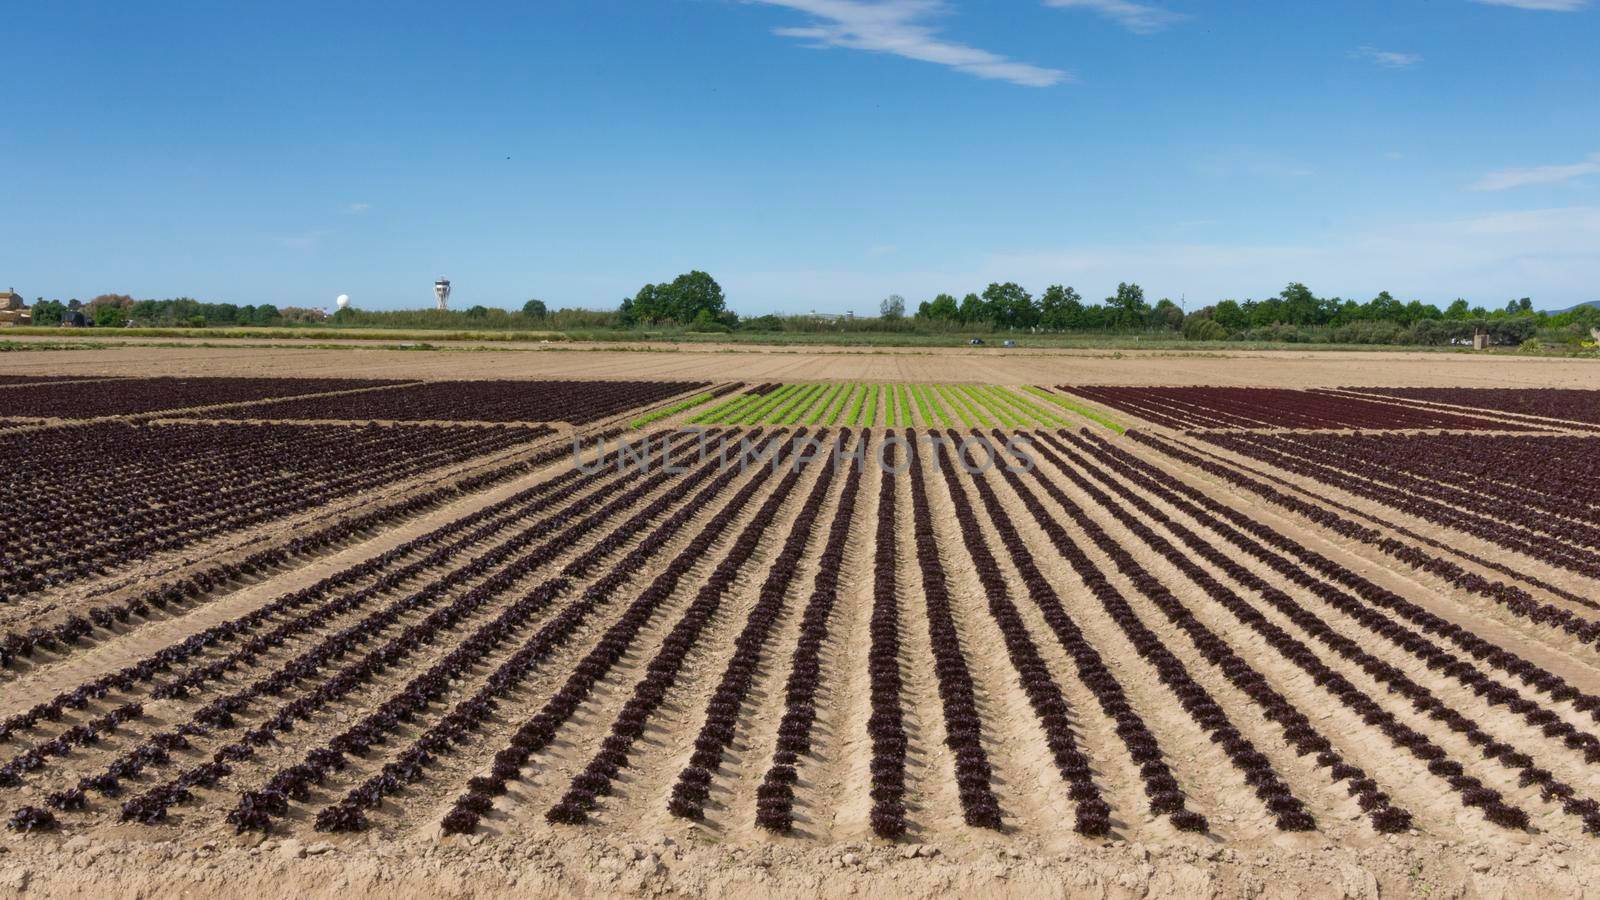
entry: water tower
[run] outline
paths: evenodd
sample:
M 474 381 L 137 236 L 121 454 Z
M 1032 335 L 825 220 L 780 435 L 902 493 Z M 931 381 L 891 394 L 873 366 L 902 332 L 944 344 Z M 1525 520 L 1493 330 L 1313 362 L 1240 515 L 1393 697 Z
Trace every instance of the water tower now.
M 441 277 L 434 284 L 434 292 L 437 302 L 436 309 L 442 311 L 447 309 L 447 303 L 451 290 L 451 284 L 449 280 Z

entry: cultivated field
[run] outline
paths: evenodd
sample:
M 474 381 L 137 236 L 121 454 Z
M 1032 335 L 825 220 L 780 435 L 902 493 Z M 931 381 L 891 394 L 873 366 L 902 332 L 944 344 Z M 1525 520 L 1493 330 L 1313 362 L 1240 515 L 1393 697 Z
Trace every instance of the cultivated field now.
M 13 466 L 0 500 L 0 892 L 67 894 L 547 893 L 1153 895 L 1580 895 L 1600 878 L 1600 397 L 1579 361 L 1392 356 L 1382 367 L 1344 355 L 1096 358 L 1088 355 L 451 352 L 184 349 L 21 353 L 0 372 L 0 444 Z

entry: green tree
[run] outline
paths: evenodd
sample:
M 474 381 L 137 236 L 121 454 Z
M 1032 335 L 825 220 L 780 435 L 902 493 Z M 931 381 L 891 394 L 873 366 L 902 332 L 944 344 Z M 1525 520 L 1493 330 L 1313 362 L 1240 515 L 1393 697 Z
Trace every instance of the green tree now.
M 1387 291 L 1383 291 L 1362 309 L 1362 318 L 1374 321 L 1400 322 L 1404 314 L 1404 305 Z
M 1424 304 L 1418 300 L 1414 300 L 1406 305 L 1402 321 L 1406 324 L 1410 324 L 1420 321 L 1435 320 L 1441 318 L 1442 314 L 1437 307 L 1431 304 Z
M 94 321 L 97 326 L 106 327 L 121 327 L 127 324 L 128 317 L 127 312 L 122 306 L 106 304 L 95 307 L 94 316 Z
M 726 310 L 725 296 L 721 287 L 710 275 L 702 271 L 695 270 L 677 277 L 669 286 L 672 303 L 675 309 L 677 321 L 691 321 L 702 311 L 708 312 L 711 316 L 719 318 Z
M 688 324 L 694 322 L 701 311 L 707 312 L 714 320 L 726 323 L 731 318 L 726 309 L 724 294 L 720 286 L 709 274 L 697 270 L 678 276 L 673 282 L 643 286 L 635 297 L 622 303 L 619 311 L 624 324 L 643 324 L 666 323 Z
M 1153 327 L 1169 330 L 1177 330 L 1182 327 L 1185 318 L 1182 309 L 1169 299 L 1164 298 L 1158 302 L 1149 315 L 1149 324 Z
M 1030 294 L 1014 281 L 1001 284 L 992 282 L 982 294 L 985 317 L 999 326 L 1013 328 L 1030 328 L 1038 322 L 1038 310 Z
M 1249 318 L 1238 301 L 1229 299 L 1222 301 L 1216 305 L 1213 318 L 1217 323 L 1230 332 L 1241 331 L 1249 326 Z
M 952 295 L 941 293 L 932 301 L 925 301 L 919 305 L 917 317 L 925 320 L 936 321 L 957 321 L 960 316 L 960 308 L 957 301 Z
M 534 319 L 543 319 L 547 316 L 548 312 L 546 305 L 543 301 L 536 299 L 530 299 L 524 305 L 522 309 L 524 316 Z
M 1319 322 L 1320 303 L 1307 286 L 1301 283 L 1295 282 L 1289 284 L 1280 294 L 1282 304 L 1279 321 L 1300 325 L 1315 324 Z
M 897 322 L 905 316 L 905 300 L 900 294 L 892 294 L 880 301 L 880 317 L 886 321 Z
M 42 325 L 55 326 L 59 325 L 67 307 L 57 300 L 52 300 L 36 303 L 32 308 L 30 314 L 30 322 L 34 325 Z
M 958 310 L 958 320 L 965 324 L 976 324 L 988 320 L 984 303 L 976 293 L 968 293 L 962 300 Z
M 1119 283 L 1115 296 L 1106 299 L 1106 305 L 1115 327 L 1132 328 L 1143 326 L 1147 318 L 1150 310 L 1144 298 L 1144 293 L 1141 287 L 1135 283 Z
M 1445 317 L 1451 320 L 1460 320 L 1468 318 L 1470 311 L 1469 303 L 1463 298 L 1459 298 L 1450 304 L 1444 314 Z
M 1084 307 L 1080 296 L 1071 286 L 1050 285 L 1039 298 L 1039 324 L 1046 329 L 1057 331 L 1064 331 L 1076 329 L 1082 326 Z

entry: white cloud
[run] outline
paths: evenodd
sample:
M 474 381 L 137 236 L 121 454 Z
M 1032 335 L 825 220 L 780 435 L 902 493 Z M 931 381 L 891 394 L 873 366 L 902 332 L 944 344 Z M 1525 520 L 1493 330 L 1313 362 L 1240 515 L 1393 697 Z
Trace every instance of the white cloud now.
M 1351 52 L 1351 57 L 1369 61 L 1381 67 L 1390 68 L 1407 68 L 1421 63 L 1423 58 L 1420 54 L 1414 53 L 1382 50 L 1371 46 L 1363 46 Z
M 747 0 L 755 3 L 778 6 L 809 14 L 817 21 L 809 26 L 774 29 L 777 35 L 811 41 L 815 46 L 867 50 L 940 65 L 981 78 L 1000 80 L 1027 87 L 1048 87 L 1073 80 L 1068 72 L 1013 61 L 993 52 L 941 39 L 926 20 L 945 12 L 943 0 Z
M 1589 0 L 1473 0 L 1479 4 L 1509 7 L 1520 9 L 1538 11 L 1573 12 L 1586 8 L 1589 4 Z
M 1534 185 L 1562 183 L 1585 175 L 1600 174 L 1600 153 L 1592 154 L 1585 160 L 1575 164 L 1506 169 L 1488 173 L 1469 187 L 1476 191 L 1499 191 Z
M 366 212 L 371 209 L 371 204 L 366 202 L 352 202 L 346 206 L 345 211 L 350 214 L 361 214 Z
M 1143 34 L 1159 31 L 1185 19 L 1185 15 L 1149 5 L 1123 0 L 1043 0 L 1046 7 L 1087 9 L 1117 22 L 1132 31 Z

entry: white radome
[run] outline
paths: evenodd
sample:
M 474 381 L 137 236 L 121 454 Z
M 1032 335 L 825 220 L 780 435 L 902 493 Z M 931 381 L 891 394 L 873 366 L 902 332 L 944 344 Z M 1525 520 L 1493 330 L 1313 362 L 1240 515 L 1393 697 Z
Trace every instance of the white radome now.
M 344 309 L 348 307 L 350 302 L 349 294 L 340 294 L 336 299 L 336 304 L 339 309 Z

